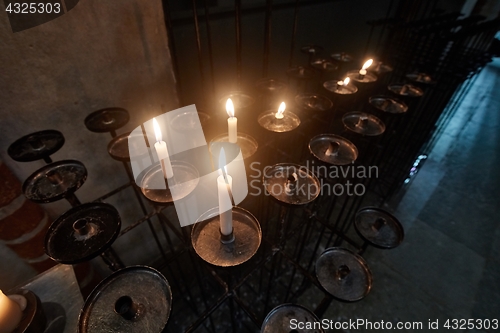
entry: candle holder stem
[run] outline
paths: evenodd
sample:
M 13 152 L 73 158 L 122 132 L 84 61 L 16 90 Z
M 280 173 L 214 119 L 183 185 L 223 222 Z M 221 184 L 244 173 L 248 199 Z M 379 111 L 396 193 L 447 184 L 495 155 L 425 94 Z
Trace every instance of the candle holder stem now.
M 221 232 L 220 233 L 221 239 L 221 243 L 225 244 L 229 244 L 234 243 L 235 239 L 234 234 L 234 228 L 233 228 L 230 234 L 226 235 Z
M 101 257 L 103 260 L 112 271 L 117 271 L 125 267 L 125 266 L 114 250 L 110 247 L 110 248 L 102 253 L 101 252 Z

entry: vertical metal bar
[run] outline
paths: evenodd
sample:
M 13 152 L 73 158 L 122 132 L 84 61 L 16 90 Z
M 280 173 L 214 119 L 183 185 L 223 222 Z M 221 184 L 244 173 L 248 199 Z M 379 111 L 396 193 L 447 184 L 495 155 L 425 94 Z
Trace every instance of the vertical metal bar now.
M 268 77 L 269 61 L 270 52 L 271 36 L 272 14 L 272 0 L 266 0 L 266 4 L 265 27 L 265 39 L 264 46 L 263 69 L 263 77 Z
M 201 47 L 201 42 L 197 12 L 196 5 L 196 0 L 192 0 L 193 21 L 195 30 L 196 43 L 198 55 L 198 59 L 199 65 L 200 75 L 202 86 L 202 88 L 205 88 L 205 82 L 203 66 L 203 57 Z
M 216 96 L 215 89 L 215 77 L 214 70 L 213 55 L 213 51 L 211 33 L 211 28 L 209 14 L 209 9 L 208 5 L 207 0 L 204 0 L 204 12 L 207 37 L 208 49 L 209 56 L 210 70 L 211 77 L 212 89 L 213 96 Z
M 299 0 L 296 0 L 295 4 L 294 13 L 294 20 L 293 24 L 292 33 L 291 45 L 289 63 L 289 67 L 292 67 L 294 50 L 295 48 L 295 43 L 297 30 L 298 16 Z
M 238 90 L 239 90 L 241 86 L 242 66 L 241 55 L 242 51 L 241 44 L 241 0 L 235 0 L 235 24 L 236 46 L 237 69 L 237 84 Z
M 162 1 L 164 12 L 164 18 L 167 32 L 168 44 L 172 61 L 174 74 L 175 78 L 176 78 L 175 83 L 179 98 L 179 102 L 182 103 L 180 96 L 182 96 L 182 88 L 180 76 L 178 60 L 176 50 L 175 41 L 171 19 L 170 14 L 169 0 L 164 0 Z

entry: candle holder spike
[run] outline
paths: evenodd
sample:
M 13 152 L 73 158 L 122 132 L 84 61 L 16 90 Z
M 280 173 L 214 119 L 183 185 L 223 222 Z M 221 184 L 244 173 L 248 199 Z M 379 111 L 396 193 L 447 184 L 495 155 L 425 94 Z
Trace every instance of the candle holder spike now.
M 383 249 L 391 249 L 400 245 L 404 238 L 404 231 L 403 227 L 397 218 L 384 210 L 374 207 L 366 207 L 356 212 L 354 225 L 356 230 L 360 237 L 371 245 Z
M 397 83 L 399 84 L 392 84 L 388 86 L 388 90 L 400 96 L 405 97 L 419 97 L 423 96 L 423 90 L 413 85 L 409 84 Z
M 369 103 L 374 107 L 382 111 L 395 114 L 405 113 L 408 109 L 408 107 L 403 101 L 387 96 L 380 95 L 376 95 L 369 98 Z
M 13 142 L 8 148 L 7 153 L 12 159 L 18 162 L 29 162 L 42 159 L 47 163 L 52 163 L 50 156 L 59 150 L 65 144 L 65 138 L 61 132 L 54 130 L 45 130 L 26 135 Z
M 93 132 L 100 133 L 110 132 L 113 137 L 117 136 L 116 135 L 116 130 L 122 127 L 127 124 L 130 118 L 128 111 L 122 108 L 114 107 L 109 107 L 111 108 L 106 108 L 95 111 L 90 114 L 85 118 L 84 122 L 87 129 Z
M 377 117 L 371 114 L 366 113 L 362 112 L 355 111 L 347 113 L 342 117 L 342 121 L 345 127 L 350 130 L 354 132 L 362 135 L 371 136 L 375 136 L 380 135 L 384 133 L 386 128 L 385 124 Z
M 348 140 L 340 136 L 333 134 L 321 134 L 312 138 L 309 143 L 309 150 L 315 157 L 324 162 L 335 165 L 347 165 L 353 163 L 358 158 L 358 151 L 355 145 Z M 332 148 L 332 144 L 335 145 L 335 149 Z

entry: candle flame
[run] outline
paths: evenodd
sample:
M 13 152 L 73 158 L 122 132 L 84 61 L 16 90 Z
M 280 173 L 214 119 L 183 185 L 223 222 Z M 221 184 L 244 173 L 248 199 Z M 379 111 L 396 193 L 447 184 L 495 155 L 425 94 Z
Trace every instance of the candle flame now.
M 153 120 L 153 124 L 156 140 L 157 142 L 161 142 L 162 140 L 162 134 L 158 123 L 154 117 Z
M 226 110 L 229 117 L 234 117 L 234 105 L 231 99 L 229 97 L 226 103 Z
M 372 65 L 373 61 L 373 59 L 368 59 L 370 60 L 366 61 L 362 67 L 362 69 L 366 70 L 366 69 Z
M 282 102 L 279 107 L 277 114 L 280 115 L 282 115 L 284 112 L 286 108 L 286 106 L 285 102 Z
M 224 176 L 225 179 L 228 173 L 227 170 L 226 160 L 224 148 L 221 148 L 221 150 L 219 156 L 219 161 L 218 166 L 219 174 Z M 224 169 L 224 174 L 222 170 L 222 169 Z
M 346 77 L 343 82 L 345 84 L 343 85 L 348 85 L 350 81 L 350 78 L 348 77 Z

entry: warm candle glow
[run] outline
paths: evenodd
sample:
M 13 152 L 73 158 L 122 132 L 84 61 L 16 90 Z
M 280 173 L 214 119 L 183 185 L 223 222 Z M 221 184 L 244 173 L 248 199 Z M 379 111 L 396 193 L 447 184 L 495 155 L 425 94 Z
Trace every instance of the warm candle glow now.
M 156 139 L 157 143 L 158 142 L 162 141 L 162 134 L 158 123 L 154 117 L 153 119 L 153 123 L 154 131 Z
M 278 110 L 276 114 L 275 115 L 275 116 L 277 119 L 281 119 L 285 116 L 283 114 L 286 108 L 286 106 L 285 102 L 282 102 L 280 105 Z
M 365 70 L 372 65 L 373 61 L 373 59 L 368 59 L 370 60 L 366 61 L 362 67 L 363 70 Z
M 7 296 L 0 290 L 0 333 L 9 333 L 13 332 L 18 325 L 21 320 L 22 316 L 22 309 L 20 305 Z
M 350 78 L 348 77 L 346 77 L 343 82 L 343 84 L 347 86 L 349 84 L 350 80 Z
M 234 105 L 231 99 L 229 97 L 226 103 L 226 111 L 229 116 L 229 117 L 233 118 L 235 116 Z

